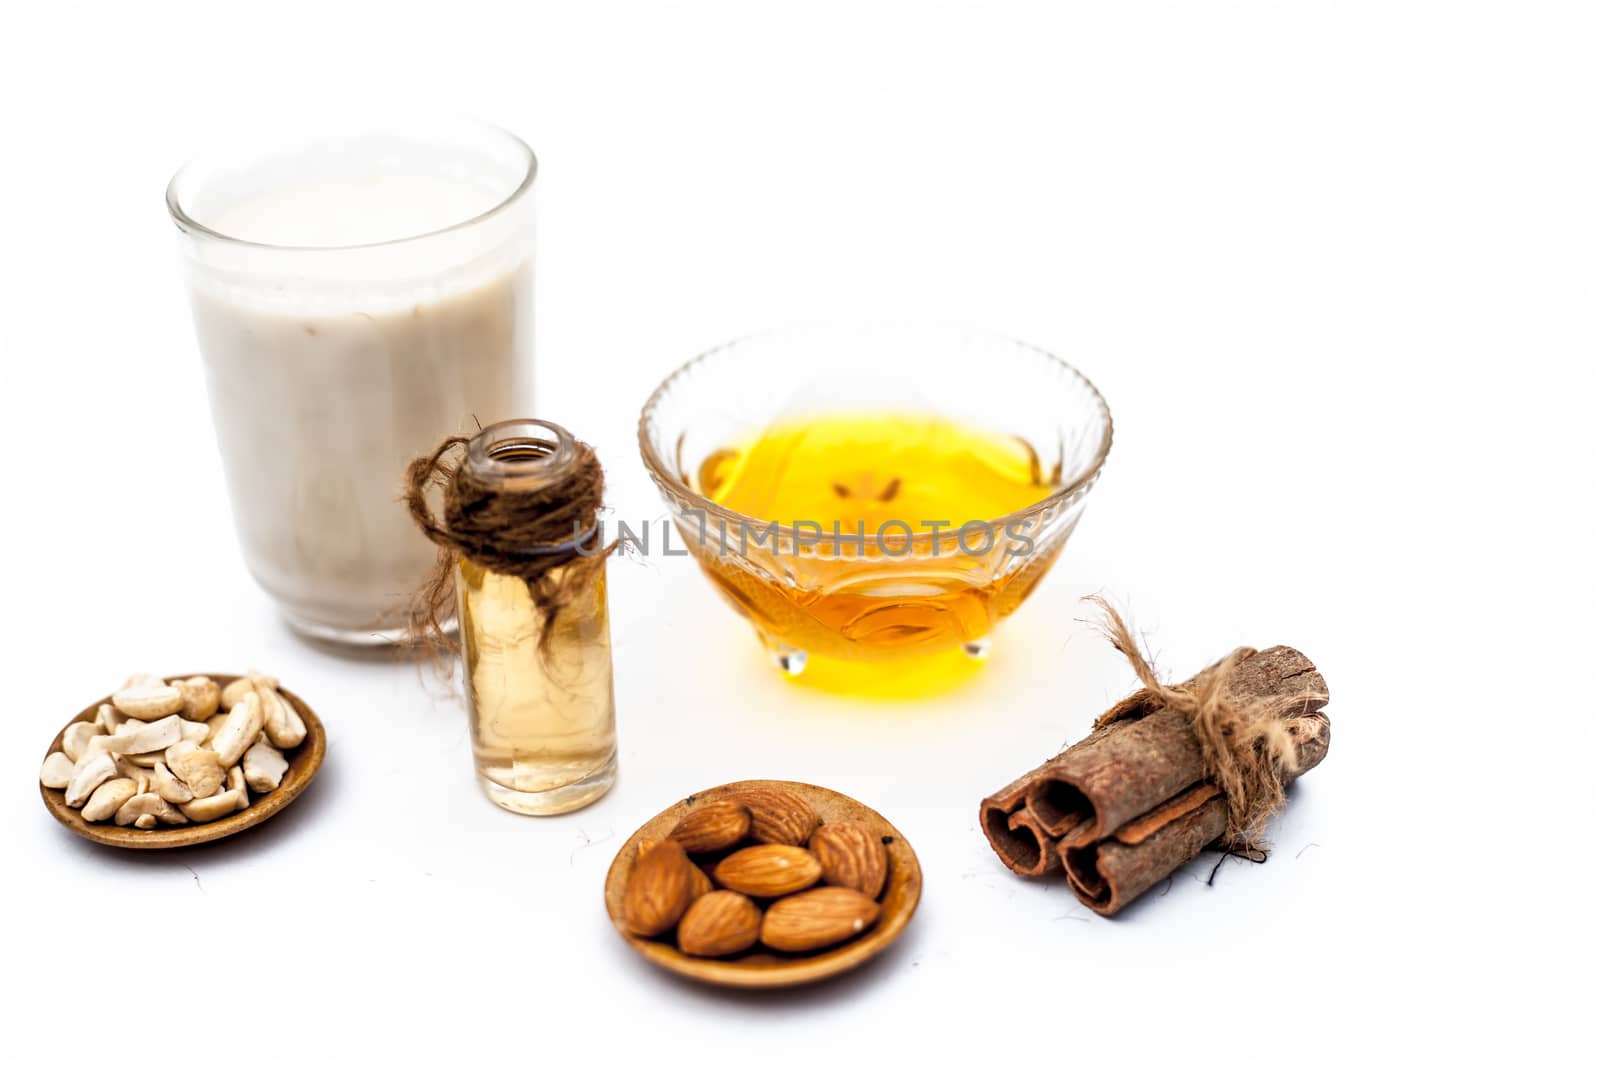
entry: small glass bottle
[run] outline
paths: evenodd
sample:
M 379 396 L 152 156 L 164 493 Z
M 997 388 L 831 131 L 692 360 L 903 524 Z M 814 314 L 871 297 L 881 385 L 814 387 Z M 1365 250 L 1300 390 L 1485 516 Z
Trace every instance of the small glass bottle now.
M 539 552 L 573 557 L 571 561 L 545 573 L 563 587 L 564 599 L 553 619 L 537 605 L 524 578 L 491 570 L 459 554 L 456 558 L 457 605 L 465 684 L 470 706 L 475 763 L 482 787 L 495 805 L 520 814 L 547 815 L 572 811 L 595 801 L 612 786 L 617 769 L 610 637 L 603 561 L 578 553 L 597 534 L 592 530 Z M 489 426 L 469 442 L 465 460 L 470 478 L 501 493 L 537 492 L 573 476 L 579 446 L 565 429 L 543 420 L 513 420 Z

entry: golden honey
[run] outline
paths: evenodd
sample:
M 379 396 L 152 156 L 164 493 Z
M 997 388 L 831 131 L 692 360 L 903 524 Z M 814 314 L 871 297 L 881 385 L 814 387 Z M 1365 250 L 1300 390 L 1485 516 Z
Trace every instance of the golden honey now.
M 692 488 L 728 510 L 789 529 L 813 523 L 823 537 L 797 552 L 795 536 L 752 547 L 752 530 L 720 530 L 714 518 L 701 544 L 690 544 L 721 591 L 754 622 L 770 646 L 853 660 L 895 659 L 982 642 L 996 621 L 1014 609 L 1048 565 L 1062 541 L 1040 546 L 999 526 L 957 533 L 967 523 L 987 524 L 1038 502 L 1053 491 L 1060 471 L 1043 469 L 1034 450 L 1020 438 L 995 434 L 942 417 L 914 413 L 842 413 L 775 423 L 753 439 L 718 448 L 699 465 Z

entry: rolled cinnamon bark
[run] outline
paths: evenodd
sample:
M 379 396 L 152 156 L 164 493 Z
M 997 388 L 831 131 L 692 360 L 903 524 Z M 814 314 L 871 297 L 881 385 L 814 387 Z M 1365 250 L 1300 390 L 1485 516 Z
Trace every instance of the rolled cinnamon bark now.
M 1222 836 L 1227 824 L 1227 798 L 1214 784 L 1202 781 L 1100 840 L 1083 841 L 1070 834 L 1055 846 L 1066 872 L 1069 884 L 1082 903 L 1103 915 L 1112 915 L 1198 855 L 1202 850 Z M 1297 734 L 1297 777 L 1321 762 L 1328 748 L 1329 721 L 1319 710 L 1300 719 L 1292 728 Z
M 1227 818 L 1226 800 L 1216 786 L 1201 782 L 1105 840 L 1075 847 L 1061 841 L 1056 847 L 1065 864 L 1069 884 L 1082 903 L 1101 914 L 1112 915 L 1195 856 L 1224 832 Z
M 1015 873 L 1027 876 L 1040 876 L 1055 870 L 1060 864 L 1056 838 L 1043 830 L 1035 819 L 1027 818 L 1028 813 L 1020 808 L 1033 782 L 1034 771 L 985 799 L 980 806 L 980 819 L 987 837 L 1002 862 Z
M 1113 914 L 1220 838 L 1227 826 L 1227 797 L 1205 778 L 1204 755 L 1184 713 L 1164 705 L 1151 690 L 1140 690 L 1114 707 L 1105 726 L 982 802 L 979 819 L 1000 860 L 1018 874 L 1042 875 L 1064 866 L 1070 887 L 1084 904 L 1105 915 Z M 1295 776 L 1315 767 L 1328 751 L 1327 686 L 1310 660 L 1292 648 L 1280 646 L 1242 656 L 1226 683 L 1227 698 L 1240 703 L 1267 700 L 1284 707 L 1298 755 Z

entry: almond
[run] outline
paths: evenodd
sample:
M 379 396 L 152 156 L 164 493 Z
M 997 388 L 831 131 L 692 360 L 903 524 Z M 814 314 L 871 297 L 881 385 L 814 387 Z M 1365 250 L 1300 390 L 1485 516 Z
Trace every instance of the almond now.
M 711 880 L 704 870 L 692 861 L 690 861 L 690 898 L 691 902 L 701 896 L 714 890 L 714 886 Z M 639 841 L 637 848 L 637 860 L 642 860 L 644 856 L 660 842 L 656 840 L 646 838 Z
M 730 800 L 719 800 L 700 804 L 689 811 L 671 832 L 670 839 L 679 842 L 688 853 L 713 852 L 736 845 L 749 833 L 751 825 L 750 813 L 743 804 Z
M 786 791 L 773 788 L 757 788 L 740 792 L 735 798 L 748 809 L 750 818 L 750 836 L 759 843 L 803 846 L 821 821 L 816 813 L 804 800 Z
M 829 946 L 859 934 L 877 921 L 880 911 L 878 903 L 856 890 L 840 887 L 823 887 L 775 901 L 768 909 L 763 919 L 760 934 L 760 942 L 773 949 L 786 952 L 805 952 Z
M 759 898 L 773 898 L 808 888 L 816 882 L 821 874 L 820 861 L 808 851 L 790 845 L 764 844 L 742 849 L 723 859 L 714 869 L 715 881 L 725 888 Z
M 705 871 L 691 861 L 690 866 L 690 895 L 691 903 L 700 897 L 714 891 L 715 887 Z
M 622 911 L 625 926 L 632 932 L 641 936 L 653 937 L 670 930 L 685 912 L 691 900 L 693 867 L 682 847 L 675 842 L 665 841 L 648 846 L 641 844 L 634 868 L 625 890 Z
M 887 853 L 880 837 L 863 824 L 856 822 L 841 822 L 822 825 L 812 835 L 810 847 L 821 863 L 822 879 L 828 885 L 854 889 L 875 900 L 882 890 L 887 876 Z
M 762 913 L 749 898 L 736 892 L 721 890 L 711 892 L 698 899 L 688 908 L 679 924 L 677 934 L 679 949 L 688 955 L 707 957 L 727 956 L 750 948 L 758 939 L 762 922 Z

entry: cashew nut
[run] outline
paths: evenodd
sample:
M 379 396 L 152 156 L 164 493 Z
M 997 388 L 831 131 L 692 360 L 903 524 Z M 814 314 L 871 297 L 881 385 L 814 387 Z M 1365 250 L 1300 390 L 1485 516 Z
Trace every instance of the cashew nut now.
M 308 735 L 305 721 L 272 677 L 253 671 L 224 687 L 203 674 L 170 682 L 150 674 L 132 675 L 107 703 L 100 704 L 92 721 L 74 722 L 63 732 L 61 750 L 48 755 L 39 774 L 44 787 L 64 789 L 66 803 L 92 823 L 114 817 L 117 825 L 149 830 L 164 825 L 213 821 L 249 807 L 252 797 L 280 789 L 291 764 L 282 750 L 298 747 Z
M 58 751 L 50 754 L 43 763 L 40 776 L 41 784 L 49 788 L 64 789 L 71 781 L 74 771 L 74 763 L 65 752 Z M 247 767 L 250 753 L 247 753 Z
M 184 782 L 173 774 L 164 762 L 160 762 L 155 765 L 152 781 L 154 791 L 165 800 L 173 804 L 186 803 L 194 799 L 194 793 Z
M 225 711 L 229 711 L 249 693 L 254 690 L 253 680 L 247 675 L 234 680 L 221 690 L 219 700 L 221 708 Z
M 184 737 L 181 728 L 183 720 L 174 714 L 156 721 L 124 723 L 111 739 L 108 749 L 115 753 L 127 755 L 163 750 L 175 744 Z
M 115 778 L 103 783 L 96 788 L 84 806 L 82 813 L 85 820 L 91 822 L 101 821 L 112 816 L 137 793 L 137 785 L 131 779 Z
M 186 817 L 195 822 L 210 822 L 239 810 L 242 797 L 234 791 L 230 790 L 215 794 L 180 805 L 179 809 Z
M 208 798 L 220 791 L 224 778 L 224 769 L 216 753 L 208 749 L 203 749 L 188 741 L 181 741 L 165 751 L 164 761 L 173 774 L 191 790 L 195 799 Z
M 148 792 L 138 794 L 126 800 L 115 812 L 116 825 L 124 826 L 132 824 L 142 828 L 152 828 L 158 820 L 173 826 L 188 821 L 179 809 L 175 808 L 157 794 Z M 144 822 L 146 818 L 150 820 L 148 824 Z
M 131 757 L 114 754 L 113 758 L 117 768 L 117 776 L 133 780 L 138 787 L 137 792 L 142 794 L 150 789 L 152 780 L 152 771 L 133 762 Z
M 279 786 L 288 768 L 288 762 L 280 751 L 264 740 L 259 739 L 245 753 L 242 763 L 244 777 L 249 789 L 258 794 L 267 794 Z
M 237 809 L 242 810 L 249 805 L 249 795 L 246 781 L 242 767 L 236 764 L 229 769 L 227 781 L 228 787 L 228 792 L 236 793 L 238 797 Z
M 180 712 L 184 719 L 200 722 L 205 721 L 218 710 L 220 702 L 220 689 L 213 680 L 205 676 L 196 676 L 186 679 L 173 682 L 172 686 L 179 691 L 183 698 L 183 706 Z
M 276 690 L 278 683 L 276 678 L 251 670 L 246 675 L 231 682 L 222 691 L 220 701 L 223 710 L 230 710 L 244 699 L 245 695 L 254 691 L 259 684 Z
M 210 745 L 225 766 L 231 766 L 239 760 L 248 746 L 252 744 L 264 726 L 264 716 L 261 698 L 252 691 L 230 710 L 226 721 L 211 738 Z
M 128 718 L 109 703 L 102 703 L 98 710 L 97 717 L 95 721 L 101 731 L 107 734 L 112 734 Z
M 96 734 L 89 738 L 74 762 L 79 768 L 89 761 L 101 755 L 110 755 L 111 736 L 103 734 Z
M 114 707 L 129 717 L 145 721 L 154 721 L 179 711 L 185 705 L 182 693 L 159 678 L 149 675 L 135 675 L 111 698 Z
M 65 729 L 62 738 L 62 748 L 67 757 L 75 762 L 81 757 L 90 739 L 100 734 L 100 727 L 94 722 L 74 722 Z
M 257 683 L 255 691 L 261 700 L 263 707 L 265 732 L 273 745 L 285 749 L 297 747 L 306 737 L 306 726 L 290 702 L 273 688 L 269 688 L 263 681 Z
M 100 785 L 113 777 L 115 773 L 115 765 L 111 754 L 102 752 L 79 763 L 75 768 L 74 774 L 66 789 L 65 801 L 69 807 L 77 808 L 83 806 Z

